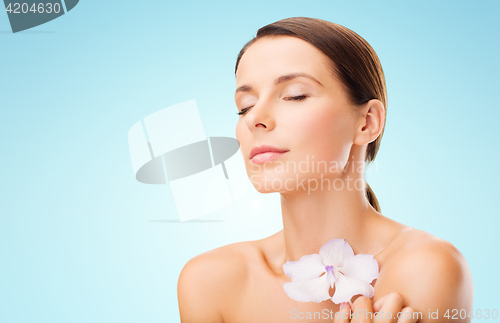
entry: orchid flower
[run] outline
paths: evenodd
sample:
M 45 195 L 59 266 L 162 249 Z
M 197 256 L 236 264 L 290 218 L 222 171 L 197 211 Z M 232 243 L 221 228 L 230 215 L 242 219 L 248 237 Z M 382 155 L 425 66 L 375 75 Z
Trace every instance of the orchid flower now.
M 350 245 L 342 239 L 334 239 L 325 243 L 320 249 L 318 254 L 303 255 L 298 261 L 288 261 L 283 265 L 284 273 L 291 278 L 291 282 L 284 283 L 283 287 L 286 294 L 291 298 L 298 301 L 319 303 L 328 299 L 331 299 L 333 303 L 338 304 L 344 302 L 349 302 L 354 295 L 361 294 L 369 298 L 373 297 L 374 293 L 374 288 L 370 283 L 379 276 L 379 269 L 378 264 L 373 255 L 363 254 L 355 255 Z M 331 297 L 329 290 L 335 286 L 335 292 Z

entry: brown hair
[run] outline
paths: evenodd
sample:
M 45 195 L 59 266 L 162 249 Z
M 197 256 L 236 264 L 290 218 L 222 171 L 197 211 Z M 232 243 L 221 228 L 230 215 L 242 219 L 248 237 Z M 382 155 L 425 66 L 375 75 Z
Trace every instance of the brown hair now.
M 255 37 L 244 45 L 238 55 L 235 68 L 236 73 L 241 57 L 250 45 L 260 38 L 268 36 L 274 36 L 285 35 L 299 38 L 313 45 L 330 58 L 334 74 L 344 85 L 348 95 L 355 104 L 361 105 L 372 99 L 380 99 L 387 113 L 387 97 L 385 79 L 379 59 L 372 47 L 360 36 L 346 27 L 324 20 L 306 17 L 293 17 L 280 20 L 260 28 Z M 365 162 L 369 163 L 373 161 L 378 151 L 385 127 L 384 119 L 384 127 L 377 139 L 369 143 L 366 151 Z M 373 208 L 380 213 L 380 206 L 371 187 L 366 182 L 366 195 Z

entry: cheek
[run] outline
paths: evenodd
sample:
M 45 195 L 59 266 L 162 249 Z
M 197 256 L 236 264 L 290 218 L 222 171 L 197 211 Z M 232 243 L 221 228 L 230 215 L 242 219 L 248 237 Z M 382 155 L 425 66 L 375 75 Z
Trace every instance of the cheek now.
M 247 168 L 252 166 L 251 165 L 247 155 L 252 147 L 250 147 L 251 143 L 249 142 L 251 134 L 248 130 L 248 128 L 243 119 L 240 119 L 237 123 L 235 128 L 235 132 L 236 138 L 239 143 L 240 154 L 242 155 L 244 161 L 247 166 Z
M 243 129 L 244 123 L 243 123 L 241 118 L 240 118 L 237 123 L 235 128 L 235 132 L 236 138 L 240 143 L 241 146 L 243 139 L 244 141 L 244 133 Z M 241 150 L 241 147 L 240 148 Z
M 307 154 L 311 159 L 313 155 L 315 160 L 324 160 L 328 161 L 335 160 L 345 160 L 348 156 L 352 142 L 349 141 L 350 136 L 349 119 L 345 114 L 332 108 L 322 108 L 320 109 L 315 109 L 314 113 L 304 114 L 297 118 L 294 124 L 294 129 L 290 129 L 290 132 L 297 141 L 297 148 L 304 152 L 304 159 Z

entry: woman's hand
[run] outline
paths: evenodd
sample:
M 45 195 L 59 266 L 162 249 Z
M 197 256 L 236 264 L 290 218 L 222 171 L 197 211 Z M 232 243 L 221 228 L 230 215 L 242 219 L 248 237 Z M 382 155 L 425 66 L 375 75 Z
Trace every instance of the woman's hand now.
M 346 302 L 344 307 L 335 315 L 334 323 L 345 323 L 349 322 L 358 323 L 367 323 L 371 322 L 386 323 L 415 323 L 418 319 L 418 315 L 413 315 L 414 311 L 411 307 L 403 307 L 404 297 L 398 293 L 394 292 L 384 296 L 372 305 L 372 299 L 362 296 L 358 297 L 352 304 L 352 312 L 350 305 Z M 349 319 L 350 315 L 352 315 L 352 320 Z M 397 316 L 400 311 L 399 318 Z

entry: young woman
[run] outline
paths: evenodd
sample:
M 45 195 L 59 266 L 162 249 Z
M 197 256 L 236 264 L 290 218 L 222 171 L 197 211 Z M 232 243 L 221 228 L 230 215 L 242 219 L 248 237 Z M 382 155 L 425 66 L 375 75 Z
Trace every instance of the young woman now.
M 406 226 L 382 215 L 375 195 L 363 178 L 365 164 L 374 161 L 384 131 L 387 109 L 387 99 L 384 75 L 378 58 L 371 46 L 360 36 L 345 27 L 319 19 L 296 17 L 281 20 L 259 29 L 257 36 L 246 44 L 238 55 L 236 66 L 236 89 L 235 100 L 240 116 L 235 129 L 245 163 L 248 176 L 257 190 L 262 193 L 280 192 L 284 229 L 266 239 L 232 244 L 202 254 L 187 262 L 180 275 L 178 285 L 179 308 L 182 322 L 294 322 L 315 312 L 380 312 L 391 312 L 391 317 L 382 317 L 376 322 L 441 322 L 449 320 L 444 315 L 448 309 L 451 322 L 470 322 L 470 318 L 451 320 L 452 310 L 471 312 L 473 296 L 471 273 L 463 256 L 452 244 L 423 231 Z M 297 261 L 304 255 L 316 254 L 327 241 L 342 238 L 351 246 L 355 254 L 373 255 L 379 266 L 379 275 L 371 284 L 374 289 L 374 297 L 354 296 L 349 304 L 336 304 L 329 300 L 317 303 L 295 301 L 284 292 L 283 284 L 291 281 L 282 268 L 287 261 Z M 364 317 L 342 318 L 316 318 L 316 322 L 372 322 Z M 418 314 L 395 319 L 397 312 Z

